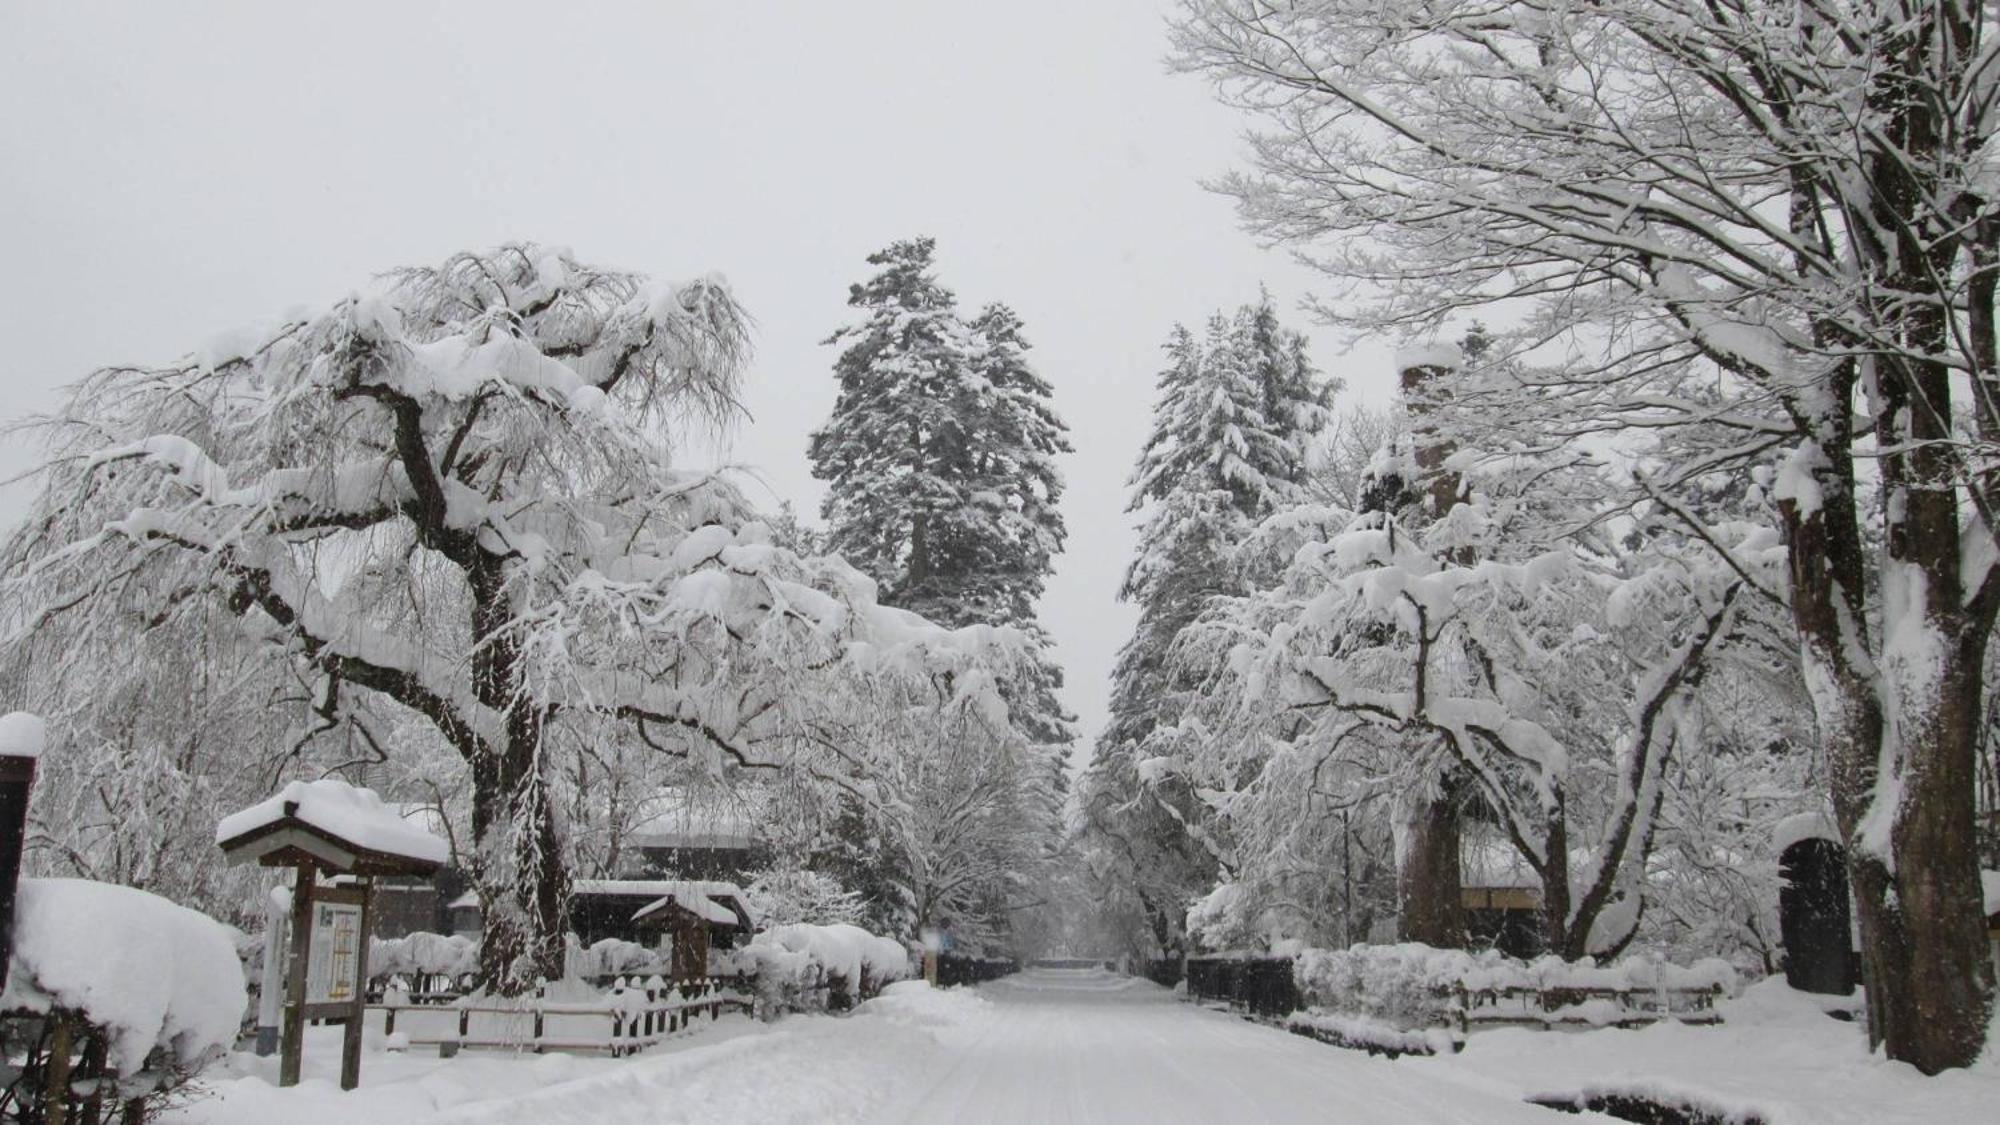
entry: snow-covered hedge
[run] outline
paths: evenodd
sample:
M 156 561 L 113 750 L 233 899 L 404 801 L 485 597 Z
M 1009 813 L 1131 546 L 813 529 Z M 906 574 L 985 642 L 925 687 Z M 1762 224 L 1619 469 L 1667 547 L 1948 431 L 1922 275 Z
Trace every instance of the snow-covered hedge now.
M 1403 1029 L 1442 1026 L 1451 1008 L 1448 989 L 1467 973 L 1498 965 L 1507 959 L 1501 953 L 1437 949 L 1417 942 L 1388 945 L 1357 945 L 1345 950 L 1308 949 L 1296 956 L 1294 974 L 1301 998 L 1309 1009 L 1366 1017 Z
M 1463 1037 L 1443 1028 L 1404 1029 L 1367 1017 L 1315 1011 L 1294 1013 L 1285 1022 L 1286 1028 L 1294 1033 L 1346 1048 L 1363 1050 L 1372 1055 L 1379 1054 L 1393 1058 L 1408 1054 L 1424 1056 L 1452 1053 L 1463 1048 Z
M 754 964 L 759 994 L 769 1011 L 839 1009 L 873 996 L 883 985 L 912 976 L 910 954 L 903 944 L 846 924 L 820 926 L 801 923 L 776 927 L 758 934 L 744 950 L 744 958 Z
M 647 976 L 668 974 L 670 970 L 666 957 L 658 950 L 649 948 L 641 944 L 615 938 L 605 938 L 584 948 L 575 934 L 567 935 L 568 948 L 567 967 L 569 975 L 589 980 L 621 975 Z
M 44 1013 L 56 1008 L 79 1014 L 104 1033 L 109 1067 L 122 1077 L 139 1072 L 155 1048 L 177 1069 L 192 1069 L 225 1052 L 234 1040 L 247 1004 L 243 974 L 229 929 L 205 915 L 138 889 L 78 879 L 21 879 L 18 886 L 13 955 L 0 1011 Z
M 1525 963 L 1494 951 L 1445 950 L 1416 943 L 1358 945 L 1346 950 L 1305 950 L 1295 959 L 1295 975 L 1302 999 L 1310 1009 L 1371 1018 L 1402 1029 L 1442 1026 L 1449 1021 L 1457 988 L 1476 993 L 1509 989 L 1682 989 L 1715 988 L 1732 993 L 1738 985 L 1734 967 L 1712 957 L 1685 968 L 1644 956 L 1628 957 L 1606 967 L 1587 959 L 1571 963 L 1552 956 Z
M 458 976 L 475 972 L 478 966 L 479 943 L 465 936 L 418 932 L 399 938 L 371 938 L 367 971 L 371 977 L 405 974 Z

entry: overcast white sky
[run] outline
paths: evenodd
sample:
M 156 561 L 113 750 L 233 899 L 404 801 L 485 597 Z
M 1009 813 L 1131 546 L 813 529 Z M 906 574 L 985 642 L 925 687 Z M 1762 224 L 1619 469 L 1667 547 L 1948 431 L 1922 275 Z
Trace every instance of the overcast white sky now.
M 0 7 L 0 391 L 0 420 L 50 408 L 62 387 L 98 365 L 171 360 L 219 331 L 340 296 L 382 270 L 517 238 L 569 245 L 583 258 L 672 278 L 720 271 L 759 320 L 758 355 L 746 401 L 755 417 L 735 434 L 726 457 L 758 468 L 773 493 L 816 513 L 820 492 L 805 463 L 806 438 L 833 403 L 832 350 L 817 344 L 847 319 L 846 286 L 866 275 L 865 255 L 899 236 L 935 235 L 943 278 L 969 306 L 1004 298 L 1020 312 L 1078 450 L 1067 462 L 1069 543 L 1041 611 L 1066 666 L 1086 745 L 1104 718 L 1107 671 L 1135 616 L 1113 596 L 1134 541 L 1124 482 L 1147 428 L 1159 346 L 1171 324 L 1253 299 L 1261 281 L 1290 309 L 1314 279 L 1237 230 L 1231 204 L 1197 185 L 1238 158 L 1240 122 L 1198 80 L 1164 73 L 1164 0 L 1019 0 L 1005 4 L 859 2 L 587 4 L 103 4 L 69 1 Z M 1378 402 L 1391 384 L 1387 348 L 1340 353 L 1334 334 L 1315 331 L 1317 362 Z M 35 451 L 2 447 L 0 478 L 22 472 Z M 0 527 L 18 519 L 26 493 L 0 489 Z

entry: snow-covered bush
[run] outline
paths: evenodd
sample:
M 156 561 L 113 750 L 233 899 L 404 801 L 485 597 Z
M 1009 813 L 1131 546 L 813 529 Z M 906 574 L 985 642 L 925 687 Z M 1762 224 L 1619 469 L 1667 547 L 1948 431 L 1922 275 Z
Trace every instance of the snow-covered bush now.
M 128 1101 L 170 1089 L 230 1047 L 247 1006 L 243 975 L 229 929 L 206 916 L 139 889 L 76 879 L 22 879 L 18 886 L 13 954 L 0 1012 L 44 1017 L 0 1105 L 19 1106 L 39 1100 L 52 1029 L 57 1023 L 67 1024 L 70 1056 L 83 1062 L 72 1074 L 74 1097 L 96 1094 L 98 1078 L 115 1084 L 117 1101 Z M 90 1074 L 89 1058 L 102 1046 L 102 1076 Z
M 768 1018 L 786 1011 L 841 1010 L 875 995 L 883 985 L 912 976 L 909 952 L 901 943 L 846 924 L 824 926 L 796 924 L 776 927 L 756 935 L 743 954 L 755 967 L 760 1004 Z
M 660 951 L 636 943 L 615 938 L 605 938 L 585 948 L 575 934 L 567 935 L 568 976 L 591 980 L 620 975 L 665 975 L 669 970 Z
M 1302 998 L 1309 1008 L 1371 1018 L 1404 1029 L 1444 1025 L 1451 1001 L 1447 990 L 1468 974 L 1506 962 L 1501 953 L 1439 949 L 1415 942 L 1389 945 L 1357 945 L 1345 950 L 1306 950 L 1295 959 L 1295 977 Z
M 458 976 L 475 972 L 478 966 L 479 944 L 466 936 L 418 932 L 399 938 L 385 939 L 371 938 L 367 971 L 371 977 L 406 974 Z

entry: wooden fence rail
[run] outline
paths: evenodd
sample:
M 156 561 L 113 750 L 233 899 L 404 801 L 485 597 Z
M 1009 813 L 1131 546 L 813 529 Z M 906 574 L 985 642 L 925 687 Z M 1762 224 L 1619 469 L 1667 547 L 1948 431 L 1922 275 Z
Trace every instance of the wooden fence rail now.
M 412 1046 L 437 1046 L 448 1051 L 463 1047 L 500 1047 L 535 1050 L 604 1051 L 616 1057 L 647 1048 L 684 1029 L 704 1014 L 712 1021 L 728 1010 L 752 1011 L 754 999 L 734 978 L 713 978 L 693 984 L 626 985 L 614 989 L 606 1001 L 582 1003 L 537 999 L 515 1002 L 428 1004 L 369 1004 L 367 1010 L 371 1024 L 379 1017 L 383 1034 L 403 1034 Z
M 1449 987 L 1440 994 L 1450 997 L 1449 1011 L 1458 1030 L 1505 1026 L 1584 1029 L 1598 1026 L 1637 1027 L 1664 1021 L 1708 1026 L 1722 1021 L 1715 1004 L 1727 994 L 1720 986 L 1694 987 L 1569 987 L 1509 986 L 1470 990 L 1461 984 Z

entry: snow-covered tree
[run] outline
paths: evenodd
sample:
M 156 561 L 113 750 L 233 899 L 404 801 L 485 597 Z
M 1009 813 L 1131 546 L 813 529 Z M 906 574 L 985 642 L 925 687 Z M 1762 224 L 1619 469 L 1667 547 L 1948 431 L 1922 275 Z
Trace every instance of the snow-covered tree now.
M 1519 325 L 1525 375 L 1479 387 L 1481 424 L 1549 438 L 1615 431 L 1655 437 L 1667 463 L 1635 485 L 1672 511 L 1689 483 L 1785 458 L 1773 481 L 1791 572 L 1772 592 L 1790 606 L 1856 897 L 1872 1038 L 1927 1073 L 1971 1063 L 1983 1049 L 1994 975 L 1981 935 L 1973 798 L 1984 654 L 2000 603 L 1992 452 L 2000 435 L 1995 379 L 2000 246 L 1988 158 L 1999 108 L 1991 5 L 1913 3 L 1716 6 L 1679 0 L 1386 6 L 1366 0 L 1190 0 L 1176 30 L 1181 64 L 1206 73 L 1268 126 L 1252 143 L 1257 172 L 1230 180 L 1252 227 L 1385 296 L 1350 306 L 1375 329 L 1434 331 L 1446 318 L 1489 306 Z M 1715 426 L 1728 441 L 1682 441 L 1679 428 Z M 1860 489 L 1881 483 L 1872 514 Z
M 838 881 L 824 873 L 796 866 L 776 866 L 759 874 L 744 890 L 746 901 L 759 928 L 765 929 L 798 923 L 814 925 L 859 924 L 864 920 L 863 909 L 857 894 L 842 887 Z
M 862 323 L 840 330 L 829 342 L 845 345 L 834 366 L 841 386 L 830 422 L 813 436 L 810 451 L 815 473 L 830 485 L 823 509 L 828 543 L 880 582 L 884 600 L 954 626 L 983 622 L 1015 626 L 1030 638 L 1030 652 L 1001 687 L 1017 725 L 1042 762 L 1034 789 L 1050 807 L 1035 819 L 1049 848 L 1074 722 L 1058 696 L 1063 679 L 1035 610 L 1066 531 L 1058 508 L 1064 486 L 1055 458 L 1070 449 L 1065 426 L 1050 404 L 1051 388 L 1029 362 L 1021 318 L 1005 304 L 989 304 L 968 322 L 959 317 L 955 296 L 935 279 L 933 239 L 900 241 L 867 259 L 882 270 L 850 291 L 850 304 L 867 315 Z M 922 893 L 912 907 L 921 918 L 929 908 Z M 929 760 L 932 749 L 916 747 L 918 761 Z
M 822 511 L 829 549 L 879 581 L 886 601 L 940 619 L 987 619 L 959 601 L 956 577 L 968 572 L 989 543 L 981 534 L 991 530 L 991 512 L 975 502 L 967 468 L 971 347 L 952 292 L 938 283 L 932 265 L 933 239 L 899 241 L 867 258 L 880 272 L 850 289 L 849 304 L 865 312 L 864 322 L 838 330 L 826 343 L 845 345 L 834 366 L 840 389 L 831 419 L 812 436 L 809 452 L 815 476 L 829 483 Z
M 251 922 L 259 873 L 226 866 L 212 839 L 216 820 L 268 796 L 274 780 L 298 768 L 325 769 L 378 757 L 370 743 L 347 729 L 311 736 L 320 726 L 309 687 L 221 624 L 222 609 L 160 621 L 150 593 L 128 600 L 126 627 L 115 634 L 79 635 L 60 621 L 11 645 L 0 665 L 0 708 L 30 710 L 48 722 L 51 751 L 43 758 L 27 827 L 24 862 L 26 874 L 79 877 L 137 887 L 235 923 Z
M 1147 741 L 1157 727 L 1176 721 L 1187 685 L 1174 682 L 1165 659 L 1177 635 L 1213 597 L 1242 592 L 1236 550 L 1259 520 L 1303 500 L 1310 442 L 1327 419 L 1327 389 L 1305 359 L 1303 337 L 1278 325 L 1268 298 L 1231 316 L 1213 315 L 1202 340 L 1178 325 L 1168 339 L 1153 427 L 1132 479 L 1132 511 L 1144 513 L 1139 551 L 1127 571 L 1119 596 L 1138 605 L 1141 619 L 1114 666 L 1110 722 L 1100 735 L 1081 800 L 1089 830 L 1104 837 L 1100 855 L 1140 887 L 1148 909 L 1163 920 L 1162 942 L 1177 928 L 1183 899 L 1205 881 L 1215 862 L 1214 847 L 1187 818 L 1194 809 L 1188 793 L 1176 791 L 1172 776 L 1146 776 Z
M 1420 789 L 1446 773 L 1462 775 L 1540 884 L 1545 943 L 1567 957 L 1616 952 L 1635 934 L 1667 772 L 1678 755 L 1702 752 L 1704 714 L 1697 689 L 1726 639 L 1743 629 L 1744 580 L 1706 556 L 1680 550 L 1620 551 L 1601 537 L 1537 552 L 1532 537 L 1508 544 L 1499 505 L 1480 495 L 1417 534 L 1388 514 L 1362 514 L 1337 534 L 1303 545 L 1276 586 L 1221 604 L 1184 634 L 1174 657 L 1182 666 L 1221 670 L 1203 685 L 1212 705 L 1174 767 L 1198 793 L 1250 792 L 1235 815 L 1268 820 L 1301 773 L 1386 772 L 1399 787 Z M 1452 561 L 1468 546 L 1479 562 Z
M 470 776 L 470 864 L 487 912 L 481 967 L 491 987 L 512 994 L 560 972 L 567 870 L 550 780 L 557 729 L 612 720 L 640 742 L 714 775 L 794 761 L 812 724 L 906 677 L 951 681 L 950 705 L 1004 713 L 978 660 L 994 645 L 990 631 L 942 632 L 911 615 L 875 605 L 873 584 L 840 562 L 785 552 L 724 479 L 674 469 L 667 454 L 679 429 L 728 421 L 747 344 L 745 316 L 719 280 L 659 284 L 532 245 L 512 245 L 390 275 L 383 286 L 267 330 L 220 340 L 173 366 L 108 368 L 85 379 L 46 431 L 55 447 L 39 500 L 7 551 L 4 574 L 16 637 L 60 623 L 85 642 L 127 630 L 135 599 L 164 621 L 227 609 L 242 632 L 313 683 L 316 709 L 333 721 L 373 714 L 420 722 L 462 759 Z

